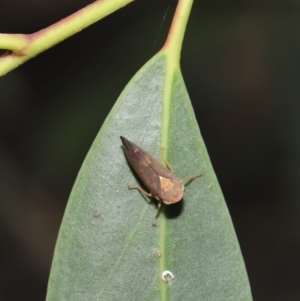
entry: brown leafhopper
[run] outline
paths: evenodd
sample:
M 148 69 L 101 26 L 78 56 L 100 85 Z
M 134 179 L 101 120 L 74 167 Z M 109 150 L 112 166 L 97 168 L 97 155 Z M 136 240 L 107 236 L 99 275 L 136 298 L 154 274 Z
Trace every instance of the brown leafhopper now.
M 184 183 L 187 183 L 198 177 L 202 176 L 202 173 L 183 179 L 177 178 L 174 174 L 174 170 L 170 163 L 165 159 L 162 152 L 162 159 L 168 168 L 168 169 L 150 154 L 127 139 L 121 136 L 121 138 L 126 156 L 129 162 L 139 177 L 150 192 L 147 192 L 139 186 L 127 186 L 131 189 L 137 189 L 143 194 L 155 198 L 158 202 L 158 209 L 153 222 L 153 226 L 156 226 L 156 221 L 162 202 L 168 205 L 176 203 L 182 199 L 184 191 Z

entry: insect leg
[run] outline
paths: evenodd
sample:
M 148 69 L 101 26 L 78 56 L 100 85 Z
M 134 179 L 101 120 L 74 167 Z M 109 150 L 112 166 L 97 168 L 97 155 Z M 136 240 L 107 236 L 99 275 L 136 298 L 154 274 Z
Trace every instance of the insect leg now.
M 149 197 L 153 197 L 153 196 L 152 194 L 147 192 L 142 188 L 139 186 L 128 186 L 129 189 L 135 189 L 139 190 L 140 193 L 145 195 Z
M 161 201 L 159 201 L 158 204 L 158 206 L 156 214 L 154 219 L 152 223 L 152 226 L 156 226 L 156 222 L 161 206 Z
M 164 154 L 165 149 L 163 146 L 161 149 L 161 156 L 162 160 L 166 165 L 168 169 L 169 169 L 172 174 L 174 174 L 174 169 L 172 165 L 168 162 Z
M 193 176 L 191 176 L 187 178 L 180 180 L 181 183 L 186 184 L 195 179 L 196 178 L 200 177 L 203 175 L 200 173 L 198 174 L 197 174 Z

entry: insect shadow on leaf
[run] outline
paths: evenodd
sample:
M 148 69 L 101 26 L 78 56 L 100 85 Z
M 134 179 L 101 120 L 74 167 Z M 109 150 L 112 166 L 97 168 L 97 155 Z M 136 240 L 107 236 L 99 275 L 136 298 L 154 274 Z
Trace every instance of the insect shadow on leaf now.
M 176 203 L 172 206 L 165 206 L 164 211 L 165 216 L 170 219 L 174 219 L 181 215 L 184 210 L 184 199 L 183 197 L 181 201 Z

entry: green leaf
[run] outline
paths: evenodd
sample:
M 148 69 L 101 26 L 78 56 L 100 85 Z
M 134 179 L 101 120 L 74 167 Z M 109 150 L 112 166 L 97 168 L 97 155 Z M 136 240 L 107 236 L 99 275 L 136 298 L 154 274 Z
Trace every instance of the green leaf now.
M 152 300 L 225 300 L 252 300 L 247 275 L 235 232 L 224 199 L 204 145 L 179 68 L 175 67 L 165 82 L 168 65 L 168 55 L 161 51 L 141 69 L 128 84 L 104 123 L 89 152 L 78 175 L 67 206 L 58 238 L 49 281 L 47 300 L 90 300 Z M 165 145 L 168 159 L 173 166 L 178 177 L 183 178 L 202 172 L 203 176 L 196 179 L 186 186 L 184 200 L 174 205 L 164 206 L 158 218 L 156 227 L 151 226 L 156 210 L 157 202 L 142 195 L 137 191 L 128 190 L 127 185 L 139 184 L 139 181 L 127 162 L 121 144 L 120 135 L 124 136 L 160 159 L 160 147 Z M 171 271 L 175 278 L 166 283 L 161 280 L 162 273 L 165 269 Z

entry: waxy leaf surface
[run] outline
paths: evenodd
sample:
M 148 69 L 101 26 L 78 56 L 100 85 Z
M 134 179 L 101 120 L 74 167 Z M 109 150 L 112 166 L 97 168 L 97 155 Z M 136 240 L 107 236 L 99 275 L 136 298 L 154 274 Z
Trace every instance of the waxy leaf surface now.
M 175 69 L 170 84 L 165 84 L 167 60 L 166 54 L 160 52 L 136 74 L 124 90 L 107 118 L 93 144 L 83 164 L 73 188 L 64 216 L 57 243 L 49 282 L 47 300 L 69 300 L 73 301 L 114 300 L 173 300 L 214 300 L 235 301 L 252 300 L 247 276 L 242 256 L 227 208 L 198 127 L 193 111 L 179 68 Z M 139 180 L 127 162 L 120 138 L 121 134 L 159 159 L 162 141 L 165 141 L 167 159 L 173 166 L 178 177 L 183 178 L 202 172 L 203 176 L 196 179 L 186 186 L 183 202 L 164 207 L 157 220 L 157 228 L 151 225 L 156 212 L 157 202 L 142 195 L 137 191 L 128 190 L 128 185 L 140 185 Z M 163 282 L 161 277 L 164 270 L 172 271 L 174 278 L 168 283 Z

